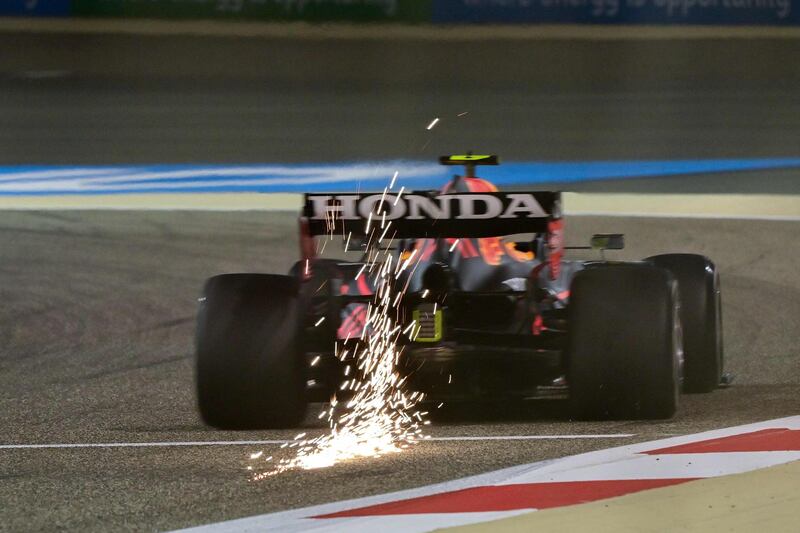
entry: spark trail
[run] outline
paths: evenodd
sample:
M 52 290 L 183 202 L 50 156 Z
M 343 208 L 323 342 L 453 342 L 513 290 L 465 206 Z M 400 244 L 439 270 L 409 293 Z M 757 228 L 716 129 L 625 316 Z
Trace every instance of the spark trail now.
M 339 392 L 349 398 L 342 406 L 335 394 L 327 407 L 320 412 L 318 418 L 328 420 L 329 431 L 324 435 L 309 439 L 301 432 L 292 442 L 281 446 L 296 449 L 292 457 L 281 459 L 269 469 L 253 474 L 252 479 L 258 480 L 293 469 L 310 469 L 328 467 L 345 460 L 363 457 L 376 457 L 401 451 L 426 438 L 422 428 L 429 423 L 417 406 L 424 396 L 418 392 L 407 392 L 403 386 L 404 380 L 396 370 L 401 348 L 397 342 L 402 334 L 414 339 L 420 331 L 414 322 L 404 328 L 400 325 L 397 307 L 408 284 L 399 289 L 398 277 L 410 266 L 416 267 L 422 255 L 414 252 L 402 261 L 392 255 L 389 246 L 381 247 L 385 240 L 392 241 L 391 221 L 384 220 L 390 199 L 385 197 L 394 185 L 397 177 L 396 172 L 375 211 L 371 213 L 366 224 L 368 248 L 366 253 L 367 261 L 356 276 L 371 276 L 375 288 L 373 300 L 367 307 L 366 318 L 358 342 L 348 348 L 335 346 L 336 356 L 344 361 L 353 349 L 354 366 L 345 367 L 345 379 Z M 332 240 L 335 233 L 335 220 L 331 219 L 328 238 Z M 261 455 L 254 453 L 250 457 L 257 460 Z

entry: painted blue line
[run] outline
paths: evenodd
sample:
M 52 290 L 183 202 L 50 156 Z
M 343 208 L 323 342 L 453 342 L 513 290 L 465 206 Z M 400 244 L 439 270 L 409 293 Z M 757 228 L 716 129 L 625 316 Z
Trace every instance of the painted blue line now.
M 425 161 L 388 161 L 384 162 L 316 164 L 174 165 L 116 166 L 51 166 L 33 165 L 0 167 L 0 195 L 11 196 L 20 195 L 205 193 L 258 192 L 381 191 L 396 169 L 399 173 L 398 187 L 402 185 L 409 189 L 438 189 L 452 173 L 460 172 L 459 168 L 444 167 Z M 703 160 L 557 162 L 512 162 L 493 167 L 480 167 L 480 175 L 500 186 L 552 184 L 554 189 L 560 185 L 586 181 L 679 176 L 753 170 L 800 168 L 800 158 L 772 158 L 768 159 L 725 159 Z

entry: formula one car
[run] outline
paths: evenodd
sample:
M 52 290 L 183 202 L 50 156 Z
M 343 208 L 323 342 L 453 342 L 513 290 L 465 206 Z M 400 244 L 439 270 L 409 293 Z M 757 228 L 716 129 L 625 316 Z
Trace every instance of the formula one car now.
M 581 419 L 667 419 L 676 413 L 679 392 L 711 392 L 721 381 L 723 362 L 719 276 L 712 260 L 697 254 L 669 253 L 634 262 L 566 260 L 560 192 L 500 192 L 489 182 L 475 176 L 476 165 L 498 164 L 497 156 L 442 156 L 440 163 L 464 165 L 467 173 L 453 178 L 441 191 L 400 194 L 307 194 L 300 220 L 301 258 L 287 275 L 257 274 L 222 274 L 206 281 L 197 321 L 197 390 L 201 415 L 208 424 L 222 428 L 292 427 L 302 422 L 309 401 L 326 401 L 340 388 L 347 364 L 334 353 L 335 345 L 359 342 L 375 287 L 369 275 L 358 275 L 380 255 L 365 229 L 379 204 L 392 224 L 392 246 L 382 257 L 414 261 L 417 266 L 395 280 L 406 289 L 398 303 L 396 320 L 410 333 L 398 337 L 403 349 L 396 365 L 410 390 L 422 391 L 429 402 L 538 397 L 560 393 L 567 397 L 573 417 Z M 315 242 L 334 236 L 359 252 L 356 261 L 319 257 Z M 623 235 L 604 234 L 592 236 L 591 245 L 578 248 L 622 249 Z

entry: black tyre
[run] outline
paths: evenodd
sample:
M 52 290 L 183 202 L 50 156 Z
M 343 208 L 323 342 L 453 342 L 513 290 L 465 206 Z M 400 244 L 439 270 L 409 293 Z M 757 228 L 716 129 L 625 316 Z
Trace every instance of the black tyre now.
M 307 407 L 305 369 L 299 343 L 302 314 L 296 278 L 288 276 L 257 274 L 226 274 L 213 277 L 206 282 L 197 320 L 196 343 L 196 378 L 199 407 L 203 420 L 210 425 L 226 429 L 245 429 L 295 427 L 303 421 Z
M 620 264 L 589 268 L 576 274 L 571 287 L 566 358 L 571 410 L 574 417 L 581 419 L 663 419 L 673 416 L 677 408 L 679 389 L 679 366 L 681 345 L 677 285 L 668 271 L 646 264 Z
M 695 254 L 665 254 L 647 258 L 653 264 L 668 269 L 678 281 L 681 304 L 680 313 L 683 327 L 684 349 L 683 388 L 685 392 L 698 393 L 712 392 L 719 385 L 723 369 L 722 319 L 719 275 L 713 262 L 704 256 Z

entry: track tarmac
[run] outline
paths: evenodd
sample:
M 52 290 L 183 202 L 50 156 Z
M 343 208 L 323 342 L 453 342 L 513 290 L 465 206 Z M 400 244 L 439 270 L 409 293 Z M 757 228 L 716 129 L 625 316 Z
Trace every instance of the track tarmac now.
M 707 395 L 684 396 L 678 417 L 662 422 L 572 423 L 558 401 L 444 411 L 438 415 L 429 433 L 436 438 L 404 453 L 375 460 L 356 461 L 324 470 L 291 472 L 256 483 L 247 480 L 247 454 L 259 450 L 279 456 L 279 443 L 214 445 L 214 441 L 281 441 L 292 438 L 298 431 L 222 432 L 206 429 L 197 417 L 193 391 L 192 342 L 195 302 L 204 278 L 225 271 L 285 272 L 296 256 L 295 215 L 276 212 L 9 211 L 0 213 L 0 347 L 0 444 L 112 444 L 116 446 L 20 448 L 0 446 L 0 530 L 164 530 L 419 486 L 514 465 L 623 444 L 797 414 L 800 409 L 800 376 L 796 347 L 800 342 L 800 281 L 795 266 L 800 254 L 796 222 L 781 221 L 582 217 L 568 218 L 568 242 L 582 242 L 593 232 L 626 232 L 629 248 L 614 257 L 637 258 L 669 250 L 699 251 L 714 258 L 722 272 L 727 368 L 737 376 L 733 387 Z M 322 432 L 311 410 L 305 432 Z M 588 435 L 606 435 L 599 438 L 571 438 Z M 161 443 L 158 447 L 126 444 Z

